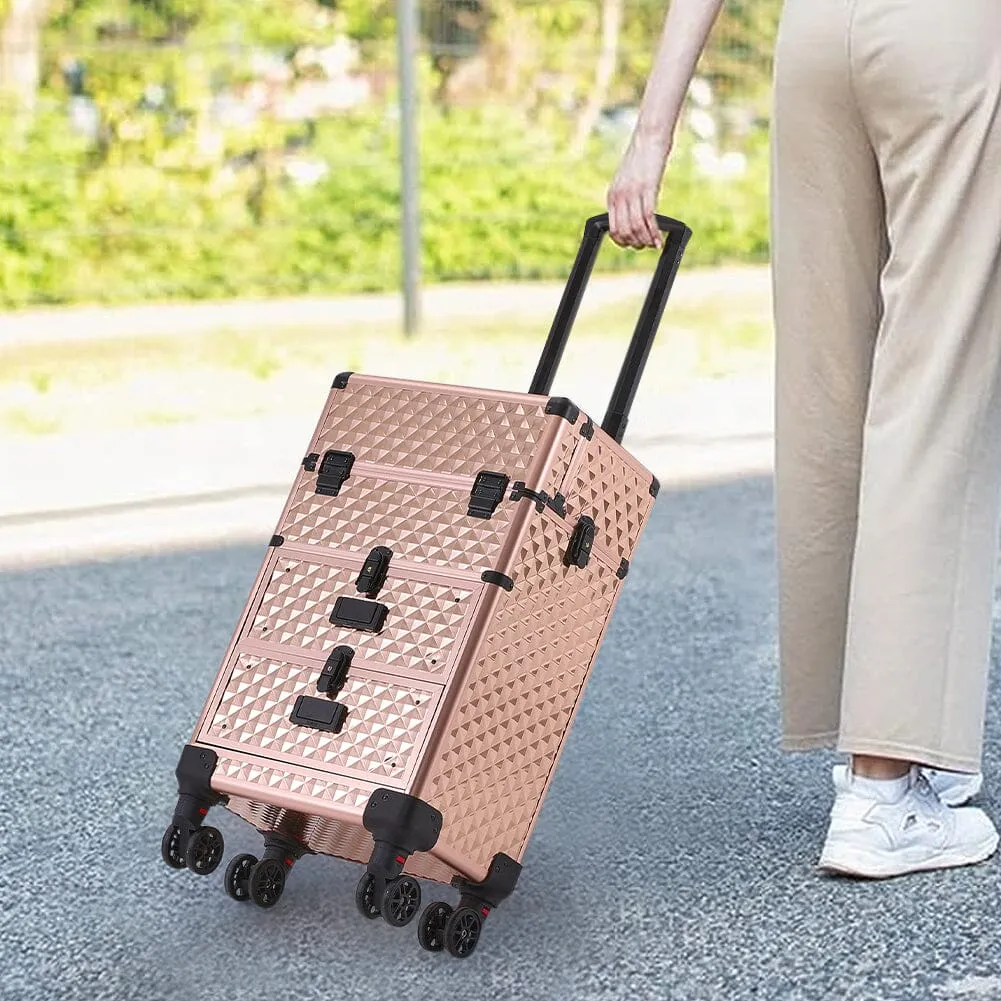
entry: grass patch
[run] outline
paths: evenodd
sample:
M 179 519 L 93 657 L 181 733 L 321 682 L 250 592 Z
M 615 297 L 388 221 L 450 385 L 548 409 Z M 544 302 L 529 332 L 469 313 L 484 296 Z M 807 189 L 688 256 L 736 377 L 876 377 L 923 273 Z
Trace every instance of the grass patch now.
M 13 409 L 6 411 L 0 412 L 0 427 L 9 432 L 20 435 L 31 435 L 36 436 L 56 433 L 64 429 L 61 422 L 52 418 L 43 417 L 22 409 Z
M 274 338 L 262 331 L 246 336 L 235 334 L 224 334 L 218 341 L 218 354 L 208 356 L 209 363 L 251 375 L 255 379 L 265 381 L 284 367 L 285 361 L 273 342 Z
M 138 423 L 149 426 L 168 426 L 190 422 L 195 419 L 195 415 L 187 413 L 156 410 L 143 413 L 138 416 Z
M 37 371 L 31 374 L 28 381 L 35 392 L 42 396 L 48 393 L 52 386 L 53 376 L 48 372 Z
M 59 383 L 74 386 L 106 385 L 138 372 L 183 371 L 210 368 L 244 373 L 263 381 L 285 368 L 300 366 L 362 371 L 400 354 L 438 363 L 443 372 L 455 369 L 452 359 L 460 359 L 478 349 L 491 347 L 515 354 L 538 355 L 548 331 L 552 316 L 512 313 L 428 319 L 419 337 L 407 340 L 393 323 L 346 324 L 333 319 L 323 326 L 226 329 L 207 334 L 147 337 L 63 344 L 57 347 L 27 345 L 0 350 L 0 384 L 28 383 L 39 393 L 50 393 L 54 381 L 53 368 L 57 363 Z M 767 353 L 771 343 L 771 317 L 767 295 L 744 294 L 669 304 L 658 341 L 667 342 L 679 336 L 700 345 L 700 356 L 713 368 L 724 366 L 728 354 Z M 641 305 L 641 297 L 631 297 L 582 313 L 575 327 L 573 341 L 604 340 L 626 343 Z
M 727 374 L 739 362 L 751 356 L 759 356 L 764 361 L 769 355 L 773 341 L 770 302 L 765 296 L 744 294 L 729 298 L 709 299 L 667 307 L 658 337 L 658 343 L 670 351 L 672 339 L 683 340 L 692 348 L 693 368 L 690 374 L 697 377 L 714 377 Z M 583 335 L 628 337 L 642 304 L 642 298 L 600 309 L 579 324 L 577 332 Z
M 349 371 L 464 385 L 526 390 L 550 326 L 552 313 L 538 308 L 539 296 L 519 302 L 516 287 L 504 312 L 480 312 L 467 316 L 429 317 L 417 338 L 405 338 L 394 321 L 348 322 L 333 317 L 323 324 L 232 327 L 172 336 L 143 335 L 128 339 L 0 348 L 0 428 L 9 433 L 30 434 L 172 424 L 191 420 L 277 415 L 311 407 L 334 373 Z M 654 393 L 687 380 L 722 376 L 769 363 L 772 345 L 770 291 L 765 287 L 709 282 L 723 293 L 676 296 L 666 311 L 646 376 Z M 643 300 L 638 293 L 598 306 L 585 305 L 571 338 L 554 391 L 565 387 L 566 395 L 587 383 L 611 382 L 622 358 Z

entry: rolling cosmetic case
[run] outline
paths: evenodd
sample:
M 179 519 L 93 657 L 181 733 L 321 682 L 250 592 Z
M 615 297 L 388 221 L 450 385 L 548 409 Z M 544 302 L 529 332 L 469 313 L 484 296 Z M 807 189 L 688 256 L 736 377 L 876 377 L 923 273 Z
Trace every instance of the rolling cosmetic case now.
M 223 836 L 204 822 L 210 808 L 222 804 L 264 834 L 263 855 L 237 855 L 224 872 L 229 896 L 268 908 L 278 901 L 294 863 L 306 853 L 322 853 L 365 864 L 355 901 L 362 914 L 402 927 L 416 918 L 420 945 L 464 958 L 474 952 L 486 917 L 516 886 L 524 853 L 658 488 L 657 479 L 620 445 L 630 408 L 690 232 L 684 223 L 658 216 L 665 244 L 606 414 L 600 426 L 568 399 L 548 395 L 609 220 L 604 214 L 586 222 L 583 240 L 528 394 L 447 386 L 346 373 L 336 377 L 253 588 L 191 739 L 177 764 L 178 801 L 161 848 L 167 865 L 206 876 L 223 861 Z M 419 878 L 449 883 L 460 892 L 457 905 L 434 901 L 422 911 Z

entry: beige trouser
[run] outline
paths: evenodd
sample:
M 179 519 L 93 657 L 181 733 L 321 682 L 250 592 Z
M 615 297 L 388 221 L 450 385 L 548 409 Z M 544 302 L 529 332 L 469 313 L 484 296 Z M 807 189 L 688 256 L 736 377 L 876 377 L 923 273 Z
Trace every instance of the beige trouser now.
M 777 515 L 780 592 L 780 639 L 785 749 L 834 746 L 845 752 L 893 757 L 960 771 L 977 771 L 981 756 L 1001 492 L 1001 0 L 787 0 L 778 41 L 773 145 L 773 253 L 777 348 Z

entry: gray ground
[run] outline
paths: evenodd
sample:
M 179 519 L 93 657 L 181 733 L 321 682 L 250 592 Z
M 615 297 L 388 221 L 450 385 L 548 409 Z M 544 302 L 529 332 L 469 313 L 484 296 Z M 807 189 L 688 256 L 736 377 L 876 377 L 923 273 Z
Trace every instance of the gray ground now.
M 224 897 L 218 874 L 206 880 L 170 871 L 159 861 L 159 839 L 173 806 L 173 764 L 190 730 L 262 554 L 261 548 L 235 548 L 0 575 L 0 680 L 3 810 L 0 814 L 0 994 L 3 999 L 370 999 L 411 998 L 846 999 L 1001 998 L 1001 957 L 996 918 L 1001 902 L 999 864 L 867 886 L 820 877 L 812 869 L 829 805 L 828 756 L 784 757 L 778 751 L 771 487 L 761 480 L 672 495 L 662 494 L 526 860 L 522 885 L 488 922 L 481 950 L 466 963 L 420 952 L 413 927 L 400 931 L 359 918 L 351 901 L 359 867 L 321 857 L 299 863 L 280 906 L 267 913 Z M 991 788 L 1001 781 L 1001 695 L 991 701 L 985 768 Z M 220 809 L 216 821 L 227 837 L 227 853 L 258 848 L 257 833 Z

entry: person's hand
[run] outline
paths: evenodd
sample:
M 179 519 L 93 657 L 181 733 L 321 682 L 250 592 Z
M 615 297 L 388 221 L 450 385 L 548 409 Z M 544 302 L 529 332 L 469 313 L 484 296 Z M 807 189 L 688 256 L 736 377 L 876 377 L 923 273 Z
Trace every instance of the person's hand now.
M 607 195 L 611 239 L 620 246 L 633 248 L 658 247 L 662 246 L 662 236 L 654 217 L 658 197 L 670 148 L 665 141 L 636 132 L 630 143 Z

